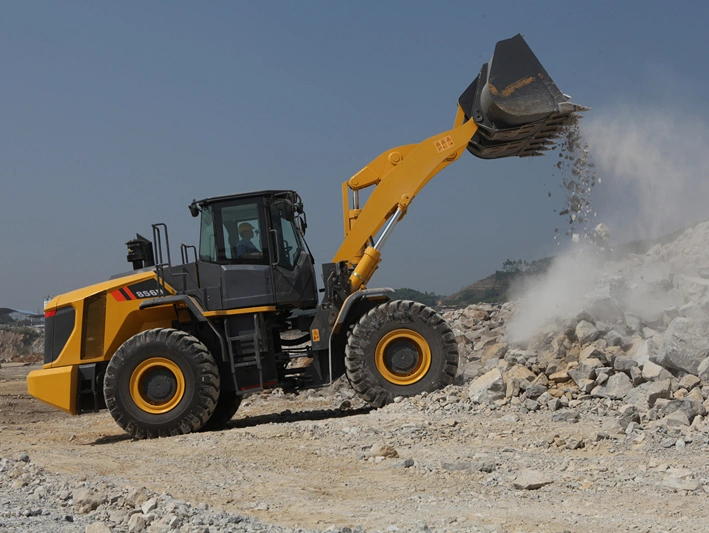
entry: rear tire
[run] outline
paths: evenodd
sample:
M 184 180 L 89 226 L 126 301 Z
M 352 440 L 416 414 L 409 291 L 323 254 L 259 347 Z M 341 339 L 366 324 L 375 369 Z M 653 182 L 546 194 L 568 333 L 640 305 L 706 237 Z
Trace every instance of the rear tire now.
M 410 301 L 391 301 L 374 308 L 361 317 L 348 337 L 345 360 L 347 378 L 360 397 L 375 407 L 380 407 L 390 402 L 397 396 L 411 396 L 440 389 L 452 383 L 458 366 L 458 352 L 456 340 L 450 328 L 440 314 L 421 303 Z
M 138 439 L 162 437 L 184 434 L 198 430 L 207 422 L 214 411 L 219 397 L 220 378 L 218 369 L 214 359 L 205 346 L 196 338 L 180 330 L 161 328 L 139 333 L 130 338 L 118 349 L 109 362 L 104 379 L 104 395 L 107 407 L 115 420 L 127 433 Z
M 214 411 L 208 421 L 202 427 L 199 431 L 217 431 L 223 429 L 226 424 L 231 420 L 237 411 L 241 401 L 241 396 L 238 396 L 235 391 L 221 390 L 218 402 Z

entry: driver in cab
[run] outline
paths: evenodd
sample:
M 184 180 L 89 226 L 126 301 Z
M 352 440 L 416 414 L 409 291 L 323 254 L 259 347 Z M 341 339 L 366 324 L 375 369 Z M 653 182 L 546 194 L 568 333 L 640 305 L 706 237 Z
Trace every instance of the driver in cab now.
M 254 236 L 254 228 L 249 222 L 245 222 L 238 225 L 238 234 L 240 239 L 236 245 L 236 258 L 241 257 L 247 254 L 259 254 L 262 252 L 251 241 Z

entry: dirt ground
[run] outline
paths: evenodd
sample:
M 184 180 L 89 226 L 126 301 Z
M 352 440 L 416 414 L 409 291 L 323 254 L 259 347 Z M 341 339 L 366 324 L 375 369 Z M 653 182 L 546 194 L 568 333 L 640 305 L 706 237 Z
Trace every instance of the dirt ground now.
M 505 410 L 462 411 L 443 402 L 433 409 L 429 404 L 406 401 L 373 411 L 354 400 L 351 408 L 339 409 L 343 397 L 328 391 L 296 395 L 253 396 L 246 400 L 226 430 L 139 442 L 125 435 L 106 412 L 72 417 L 30 398 L 23 380 L 32 366 L 5 365 L 0 370 L 0 457 L 14 457 L 23 452 L 48 471 L 75 481 L 83 476 L 103 476 L 118 485 L 144 487 L 195 503 L 206 502 L 213 508 L 257 516 L 266 524 L 316 529 L 359 525 L 368 530 L 409 530 L 426 524 L 433 531 L 467 531 L 528 532 L 709 531 L 709 496 L 704 489 L 684 491 L 671 480 L 692 479 L 709 484 L 706 459 L 709 448 L 701 438 L 689 439 L 685 448 L 662 448 L 651 433 L 639 444 L 620 436 L 595 442 L 608 417 L 583 414 L 580 423 L 553 422 L 550 413 L 517 414 L 512 407 Z M 512 481 L 528 468 L 554 481 L 538 490 L 516 490 Z M 588 439 L 586 448 L 572 450 L 543 444 L 553 437 Z M 370 458 L 369 449 L 378 443 L 395 447 L 399 458 Z M 405 459 L 413 459 L 413 465 L 405 467 Z

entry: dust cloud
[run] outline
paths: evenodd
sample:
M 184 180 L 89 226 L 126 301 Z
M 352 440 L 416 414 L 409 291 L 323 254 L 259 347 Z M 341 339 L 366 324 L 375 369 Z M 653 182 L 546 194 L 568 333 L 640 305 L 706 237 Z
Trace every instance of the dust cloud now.
M 595 171 L 603 184 L 595 187 L 588 209 L 598 213 L 598 221 L 604 223 L 603 230 L 610 228 L 610 246 L 638 239 L 650 239 L 684 228 L 709 217 L 709 126 L 695 115 L 659 110 L 625 108 L 590 113 L 580 123 L 580 133 L 596 166 Z M 518 301 L 516 314 L 509 326 L 510 341 L 517 342 L 527 340 L 553 320 L 573 317 L 584 309 L 585 298 L 596 289 L 598 280 L 603 274 L 606 251 L 593 244 L 593 239 L 567 239 L 565 251 L 555 258 L 546 274 L 513 287 L 510 297 Z
M 709 218 L 709 125 L 695 114 L 666 110 L 635 109 L 627 107 L 621 110 L 605 111 L 588 117 L 588 122 L 583 125 L 583 133 L 589 144 L 600 174 L 607 178 L 604 182 L 604 194 L 608 196 L 607 209 L 604 219 L 614 235 L 616 242 L 625 242 L 632 239 L 657 237 Z

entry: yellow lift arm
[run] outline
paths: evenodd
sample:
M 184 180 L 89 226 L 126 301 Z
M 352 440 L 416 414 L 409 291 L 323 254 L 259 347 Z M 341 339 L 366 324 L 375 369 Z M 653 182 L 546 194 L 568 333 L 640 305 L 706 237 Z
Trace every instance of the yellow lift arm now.
M 409 204 L 430 180 L 444 168 L 460 157 L 478 128 L 474 120 L 465 120 L 465 115 L 459 104 L 453 129 L 435 135 L 417 144 L 404 145 L 385 151 L 342 185 L 345 239 L 334 257 L 333 262 L 347 261 L 354 268 L 350 280 L 353 291 L 365 287 L 381 261 L 381 248 L 396 224 L 406 214 Z M 359 191 L 369 187 L 374 187 L 365 205 L 360 210 L 359 201 Z M 386 226 L 375 243 L 374 238 L 386 223 Z

